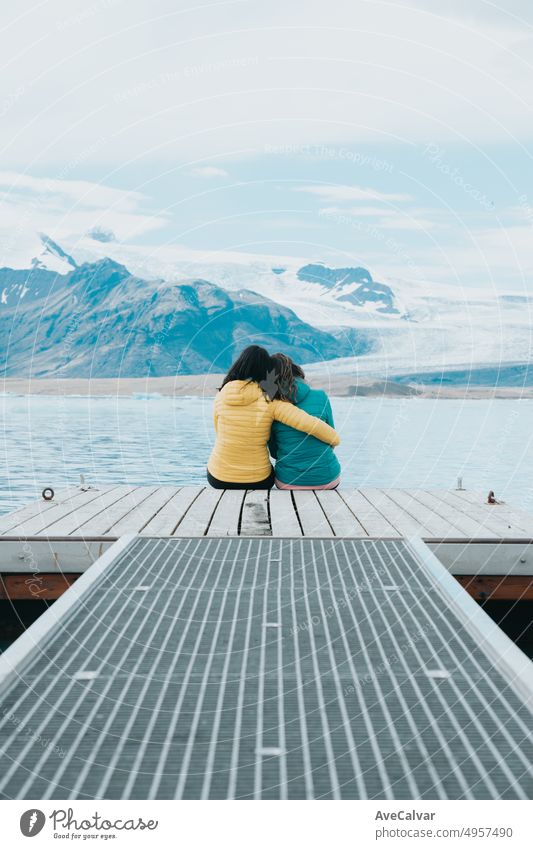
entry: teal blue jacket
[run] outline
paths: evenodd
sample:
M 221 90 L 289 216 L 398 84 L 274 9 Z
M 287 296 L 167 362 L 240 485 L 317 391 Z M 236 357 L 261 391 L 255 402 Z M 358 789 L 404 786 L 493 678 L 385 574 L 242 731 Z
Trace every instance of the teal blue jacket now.
M 317 439 L 275 420 L 272 426 L 269 448 L 272 457 L 276 460 L 275 469 L 276 478 L 286 484 L 311 487 L 325 485 L 340 476 L 340 465 L 332 447 Z M 304 411 L 319 418 L 334 427 L 331 405 L 327 395 L 324 391 L 310 388 L 305 382 L 297 379 L 295 405 Z

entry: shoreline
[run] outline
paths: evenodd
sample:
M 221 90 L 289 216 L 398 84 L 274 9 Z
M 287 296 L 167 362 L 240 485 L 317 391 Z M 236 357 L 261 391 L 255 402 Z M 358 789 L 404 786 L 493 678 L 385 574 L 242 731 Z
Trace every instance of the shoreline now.
M 0 392 L 5 395 L 23 395 L 101 397 L 133 397 L 139 395 L 151 395 L 165 397 L 214 397 L 223 377 L 219 374 L 138 378 L 31 378 L 5 378 L 0 387 Z M 332 397 L 462 399 L 467 400 L 500 399 L 533 399 L 533 387 L 506 387 L 431 385 L 413 385 L 375 378 L 357 378 L 345 375 L 311 374 L 308 381 L 312 387 L 324 389 Z

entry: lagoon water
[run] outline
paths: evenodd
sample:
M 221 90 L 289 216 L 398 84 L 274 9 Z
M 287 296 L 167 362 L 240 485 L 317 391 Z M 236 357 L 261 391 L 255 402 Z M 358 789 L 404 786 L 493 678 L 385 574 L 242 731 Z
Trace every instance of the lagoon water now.
M 45 486 L 59 487 L 79 482 L 80 473 L 92 485 L 117 483 L 176 485 L 205 483 L 205 465 L 213 439 L 212 400 L 194 397 L 166 398 L 161 397 L 101 398 L 3 395 L 1 401 L 3 418 L 0 481 L 0 512 L 8 512 L 37 497 Z M 342 486 L 453 488 L 459 475 L 465 487 L 483 491 L 494 490 L 497 497 L 533 510 L 533 400 L 455 400 L 367 398 L 333 398 L 332 405 L 342 444 L 337 450 L 343 467 Z

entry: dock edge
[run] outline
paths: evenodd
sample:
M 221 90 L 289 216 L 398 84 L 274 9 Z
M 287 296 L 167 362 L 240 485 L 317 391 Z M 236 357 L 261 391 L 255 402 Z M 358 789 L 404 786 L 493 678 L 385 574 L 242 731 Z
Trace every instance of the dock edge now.
M 58 621 L 63 616 L 71 609 L 81 596 L 87 592 L 111 563 L 126 550 L 135 538 L 134 533 L 122 536 L 115 542 L 57 599 L 51 607 L 47 610 L 10 646 L 0 656 L 0 695 L 3 695 L 13 681 L 22 677 L 24 670 L 44 637 Z
M 466 626 L 476 638 L 481 649 L 493 664 L 502 670 L 510 684 L 529 710 L 533 714 L 533 663 L 464 589 L 433 553 L 425 542 L 419 537 L 406 538 L 406 543 L 416 555 L 431 580 L 452 603 L 454 608 L 463 620 Z

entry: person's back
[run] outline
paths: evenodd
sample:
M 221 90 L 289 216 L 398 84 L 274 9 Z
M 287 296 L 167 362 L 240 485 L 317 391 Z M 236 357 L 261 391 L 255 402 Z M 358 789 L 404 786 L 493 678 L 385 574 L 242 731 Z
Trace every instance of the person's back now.
M 214 419 L 217 438 L 209 460 L 208 468 L 211 475 L 223 481 L 250 483 L 268 478 L 271 468 L 267 447 L 267 443 L 272 423 L 272 417 L 267 399 L 257 383 L 248 381 L 236 380 L 225 385 L 216 398 L 214 412 Z
M 286 400 L 272 398 L 263 388 L 271 381 L 274 387 L 275 364 L 267 351 L 260 346 L 252 345 L 245 348 L 230 368 L 215 399 L 214 411 L 215 443 L 207 464 L 207 476 L 209 484 L 215 488 L 268 489 L 274 485 L 274 474 L 267 446 L 273 422 L 277 420 L 311 434 L 328 443 L 338 445 L 340 440 L 334 429 L 321 419 L 309 415 Z
M 282 423 L 275 421 L 272 426 L 271 437 L 269 444 L 270 451 L 276 462 L 275 469 L 276 485 L 282 488 L 332 488 L 338 484 L 341 469 L 339 462 L 331 446 Z M 319 418 L 334 428 L 331 406 L 327 395 L 323 390 L 311 389 L 302 379 L 296 379 L 294 383 L 295 391 L 293 402 L 299 409 Z

